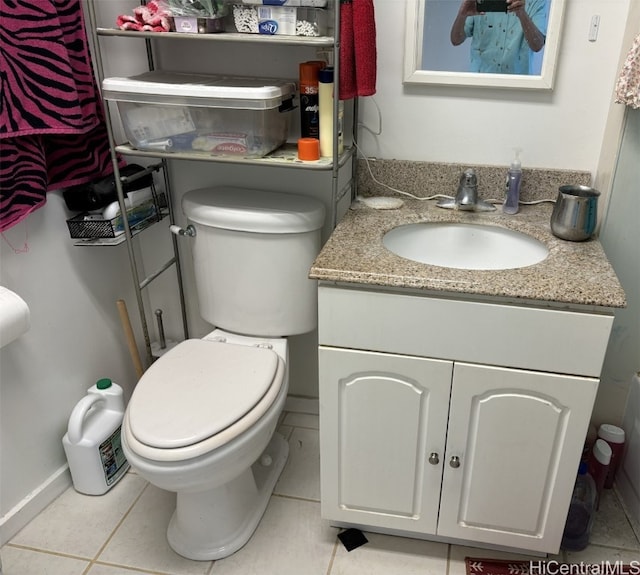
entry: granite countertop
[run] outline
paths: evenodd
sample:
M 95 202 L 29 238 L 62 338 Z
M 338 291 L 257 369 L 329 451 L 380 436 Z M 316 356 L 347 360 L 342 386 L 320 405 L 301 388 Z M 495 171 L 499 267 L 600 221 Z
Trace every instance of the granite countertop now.
M 426 294 L 454 296 L 460 294 L 490 297 L 508 301 L 539 302 L 551 302 L 557 304 L 611 308 L 625 307 L 626 302 L 624 291 L 598 240 L 594 239 L 584 242 L 570 242 L 555 237 L 551 232 L 549 222 L 553 205 L 547 203 L 521 207 L 517 215 L 505 215 L 499 208 L 494 212 L 469 212 L 443 209 L 435 206 L 435 201 L 405 200 L 404 206 L 395 210 L 375 210 L 355 201 L 333 232 L 313 264 L 310 273 L 311 279 L 390 288 L 409 288 L 413 290 L 424 290 Z M 500 226 L 527 233 L 543 242 L 549 250 L 549 256 L 540 263 L 523 268 L 504 270 L 472 270 L 454 269 L 419 263 L 395 255 L 383 246 L 382 239 L 385 233 L 396 226 L 417 222 L 461 222 Z

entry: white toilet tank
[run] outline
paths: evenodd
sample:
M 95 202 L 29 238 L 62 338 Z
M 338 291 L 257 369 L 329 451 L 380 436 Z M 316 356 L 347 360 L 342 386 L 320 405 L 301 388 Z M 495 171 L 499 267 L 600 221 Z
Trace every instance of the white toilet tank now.
M 212 187 L 187 191 L 182 200 L 183 212 L 196 231 L 192 246 L 196 284 L 201 317 L 215 326 L 237 333 L 262 336 L 288 336 L 312 331 L 317 325 L 317 282 L 308 278 L 310 268 L 319 251 L 325 211 L 323 204 L 314 199 L 298 195 L 230 187 Z

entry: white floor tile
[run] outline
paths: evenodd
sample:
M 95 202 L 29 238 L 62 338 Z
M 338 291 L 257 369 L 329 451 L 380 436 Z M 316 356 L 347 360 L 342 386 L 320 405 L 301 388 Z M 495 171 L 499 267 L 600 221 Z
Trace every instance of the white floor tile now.
M 289 460 L 280 478 L 263 520 L 247 545 L 232 556 L 214 563 L 191 561 L 171 551 L 166 539 L 166 530 L 175 506 L 175 495 L 150 485 L 140 476 L 131 472 L 107 494 L 98 497 L 84 496 L 70 489 L 55 501 L 1 549 L 4 570 L 3 575 L 344 575 L 465 575 L 464 556 L 541 561 L 538 557 L 368 533 L 369 542 L 349 553 L 337 538 L 338 531 L 320 518 L 320 464 L 317 416 L 312 413 L 285 413 L 279 429 L 290 442 Z M 572 563 L 629 562 L 640 560 L 640 545 L 613 491 L 605 490 L 600 509 L 595 517 L 590 546 L 582 552 L 564 552 L 546 561 L 565 560 Z M 100 552 L 98 563 L 88 567 Z
M 319 416 L 317 415 L 300 413 L 294 413 L 290 412 L 286 414 L 283 422 L 284 424 L 296 427 L 301 427 L 313 429 L 319 429 Z
M 595 518 L 590 539 L 591 544 L 617 547 L 638 552 L 638 556 L 640 559 L 640 544 L 636 538 L 635 534 L 629 521 L 625 515 L 623 509 L 612 489 L 603 490 L 599 508 L 596 512 Z
M 319 415 L 319 403 L 318 399 L 288 395 L 285 406 L 285 411 L 289 412 L 307 414 L 312 414 Z
M 438 543 L 366 532 L 367 543 L 349 552 L 339 541 L 330 575 L 441 575 L 446 574 L 448 545 L 443 543 Z
M 164 491 L 150 484 L 99 556 L 100 561 L 144 570 L 157 571 L 174 575 L 204 575 L 208 572 L 211 562 L 189 560 L 177 554 L 170 548 L 166 538 L 167 526 L 175 508 L 175 493 Z
M 133 570 L 129 568 L 107 565 L 98 564 L 94 564 L 87 573 L 87 575 L 148 575 L 153 573 L 154 574 L 158 572 Z
M 326 575 L 336 539 L 337 530 L 321 519 L 319 503 L 290 499 L 273 496 L 261 522 L 253 536 L 245 546 L 233 555 L 214 563 L 211 575 Z
M 630 563 L 634 561 L 638 569 L 640 569 L 640 554 L 636 551 L 622 550 L 590 544 L 585 550 L 578 552 L 573 552 L 567 551 L 565 554 L 566 562 L 571 563 L 579 563 L 581 562 L 593 564 L 593 563 L 622 561 L 624 563 Z
M 287 425 L 279 425 L 277 429 L 277 432 L 283 437 L 287 440 L 288 440 L 293 430 L 293 428 Z
M 111 490 L 101 496 L 91 496 L 83 495 L 70 488 L 51 504 L 13 538 L 11 543 L 93 559 L 124 515 L 147 484 L 139 475 L 127 474 Z
M 320 501 L 320 459 L 318 431 L 309 429 L 294 428 L 289 440 L 289 459 L 273 491 L 277 494 Z
M 2 575 L 82 575 L 89 563 L 88 561 L 81 560 L 43 552 L 17 548 L 10 546 L 6 546 L 2 548 Z

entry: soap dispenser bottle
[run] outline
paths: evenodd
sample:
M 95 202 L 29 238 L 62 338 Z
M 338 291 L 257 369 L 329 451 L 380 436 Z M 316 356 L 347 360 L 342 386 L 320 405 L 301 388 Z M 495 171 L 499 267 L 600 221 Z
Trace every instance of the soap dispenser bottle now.
M 519 200 L 522 176 L 522 171 L 520 157 L 521 149 L 517 148 L 515 150 L 515 156 L 508 171 L 506 185 L 506 198 L 503 204 L 503 212 L 506 214 L 516 214 L 519 209 Z

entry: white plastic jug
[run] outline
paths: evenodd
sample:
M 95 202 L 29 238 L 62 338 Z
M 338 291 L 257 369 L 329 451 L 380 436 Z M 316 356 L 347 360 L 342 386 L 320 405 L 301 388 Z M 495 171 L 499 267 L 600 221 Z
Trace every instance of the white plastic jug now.
M 74 487 L 78 492 L 90 495 L 100 495 L 106 492 L 122 478 L 129 467 L 121 445 L 121 428 L 124 412 L 123 389 L 108 378 L 97 380 L 95 385 L 88 389 L 87 395 L 76 405 L 70 417 L 67 431 L 62 441 L 69 465 Z

